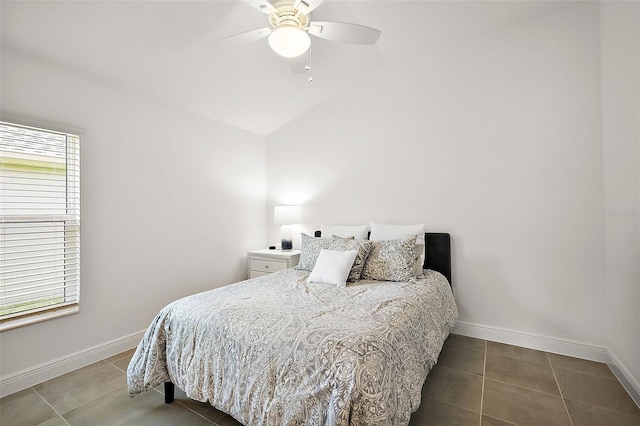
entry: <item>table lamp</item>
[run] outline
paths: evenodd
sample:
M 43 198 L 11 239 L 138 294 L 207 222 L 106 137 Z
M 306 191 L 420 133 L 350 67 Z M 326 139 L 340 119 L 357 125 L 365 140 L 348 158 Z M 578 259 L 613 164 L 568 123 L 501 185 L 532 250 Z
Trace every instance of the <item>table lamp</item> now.
M 284 252 L 293 249 L 292 234 L 293 229 L 292 225 L 300 223 L 300 211 L 299 206 L 274 206 L 274 225 L 281 225 L 281 248 Z

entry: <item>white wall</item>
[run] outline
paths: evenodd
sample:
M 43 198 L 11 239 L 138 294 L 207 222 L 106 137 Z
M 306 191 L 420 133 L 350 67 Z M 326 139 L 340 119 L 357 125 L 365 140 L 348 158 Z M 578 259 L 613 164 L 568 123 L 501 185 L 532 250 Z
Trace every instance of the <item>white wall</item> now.
M 640 386 L 640 267 L 638 263 L 640 256 L 640 230 L 638 217 L 640 210 L 640 64 L 640 5 L 636 2 L 606 2 L 601 4 L 602 94 L 603 148 L 605 196 L 604 200 L 605 222 L 605 246 L 606 312 L 608 344 L 612 352 L 636 379 L 636 386 Z
M 547 12 L 499 25 L 478 25 L 478 30 L 468 34 L 460 24 L 469 12 L 457 2 L 428 2 L 418 7 L 414 1 L 411 9 L 396 8 L 394 18 L 411 22 L 417 15 L 444 28 L 460 28 L 461 36 L 435 39 L 413 34 L 414 44 L 398 45 L 398 53 L 391 57 L 384 68 L 362 78 L 342 94 L 335 96 L 268 138 L 267 169 L 269 206 L 293 197 L 304 205 L 304 230 L 311 231 L 322 223 L 361 224 L 368 221 L 409 223 L 426 222 L 428 230 L 451 232 L 453 241 L 453 277 L 462 322 L 599 346 L 606 345 L 604 313 L 603 180 L 600 91 L 599 10 L 597 3 L 570 2 Z M 511 2 L 475 2 L 475 19 L 494 23 L 505 7 L 518 7 Z M 278 241 L 277 227 L 270 227 L 269 242 Z
M 2 48 L 2 119 L 18 119 L 26 124 L 52 124 L 59 127 L 81 128 L 81 245 L 81 313 L 1 333 L 0 376 L 6 377 L 138 332 L 146 328 L 161 307 L 179 297 L 237 281 L 246 277 L 246 250 L 265 246 L 265 155 L 264 138 L 198 117 L 184 111 L 142 99 L 92 79 Z

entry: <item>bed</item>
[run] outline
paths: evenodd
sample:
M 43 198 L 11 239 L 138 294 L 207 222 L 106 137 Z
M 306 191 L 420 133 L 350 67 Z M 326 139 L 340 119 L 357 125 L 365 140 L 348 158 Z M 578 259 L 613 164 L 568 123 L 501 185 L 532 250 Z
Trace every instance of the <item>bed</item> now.
M 311 272 L 293 268 L 182 298 L 168 305 L 157 314 L 132 357 L 127 373 L 129 394 L 133 396 L 165 383 L 165 403 L 173 401 L 174 385 L 183 390 L 189 398 L 210 404 L 246 425 L 408 425 L 411 415 L 420 405 L 422 386 L 458 316 L 451 289 L 450 235 L 443 233 L 425 233 L 424 276 L 400 282 L 362 279 L 342 287 L 321 283 L 307 282 Z

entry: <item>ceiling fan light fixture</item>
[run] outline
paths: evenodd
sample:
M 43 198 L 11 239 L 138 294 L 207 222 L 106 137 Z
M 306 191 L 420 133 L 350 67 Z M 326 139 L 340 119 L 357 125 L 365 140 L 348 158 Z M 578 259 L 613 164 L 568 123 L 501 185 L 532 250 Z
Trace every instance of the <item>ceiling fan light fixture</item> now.
M 281 25 L 273 30 L 269 36 L 268 41 L 269 45 L 275 52 L 281 56 L 289 58 L 297 57 L 303 54 L 309 49 L 311 42 L 310 38 L 306 31 L 298 26 L 292 25 Z

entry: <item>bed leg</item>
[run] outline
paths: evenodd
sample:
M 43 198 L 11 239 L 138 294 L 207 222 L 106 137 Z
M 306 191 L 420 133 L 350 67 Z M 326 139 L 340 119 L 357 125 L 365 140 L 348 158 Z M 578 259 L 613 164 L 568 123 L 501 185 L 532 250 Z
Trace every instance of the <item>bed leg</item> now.
M 173 402 L 174 400 L 175 385 L 171 382 L 166 382 L 164 383 L 164 387 L 165 403 L 169 404 Z

